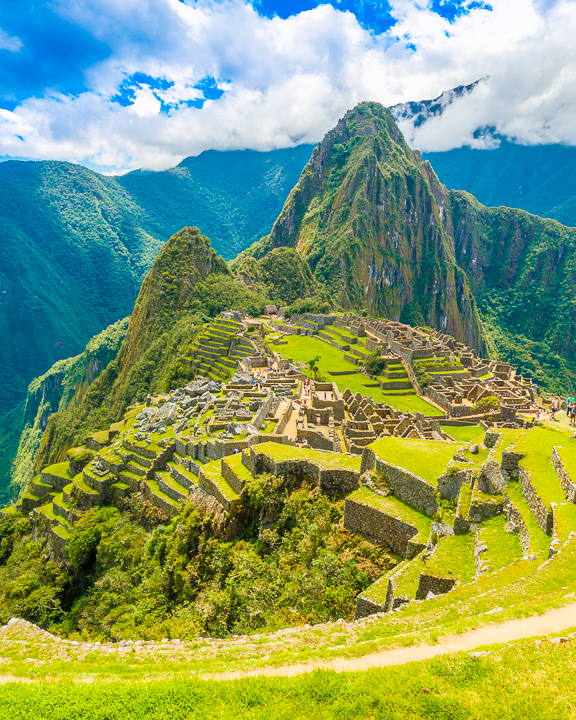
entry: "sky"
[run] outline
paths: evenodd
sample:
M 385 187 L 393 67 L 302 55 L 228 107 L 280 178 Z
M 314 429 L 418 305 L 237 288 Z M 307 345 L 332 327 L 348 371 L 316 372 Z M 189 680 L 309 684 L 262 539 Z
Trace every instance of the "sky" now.
M 576 0 L 345 0 L 325 4 L 307 0 L 0 0 L 0 158 L 67 160 L 113 174 L 138 168 L 165 169 L 207 149 L 246 149 L 265 150 L 317 142 L 354 105 L 368 99 L 388 105 L 435 98 L 451 88 L 483 80 L 447 105 L 442 114 L 417 127 L 407 118 L 399 123 L 411 145 L 423 151 L 440 151 L 462 146 L 490 147 L 499 136 L 525 144 L 560 143 L 576 146 Z

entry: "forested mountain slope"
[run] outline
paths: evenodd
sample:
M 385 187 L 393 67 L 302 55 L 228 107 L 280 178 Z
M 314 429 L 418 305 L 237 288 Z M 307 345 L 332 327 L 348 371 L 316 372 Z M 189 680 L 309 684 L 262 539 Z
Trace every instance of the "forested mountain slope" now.
M 557 145 L 526 146 L 503 141 L 498 147 L 488 150 L 478 150 L 466 147 L 440 152 L 424 153 L 423 157 L 429 160 L 441 181 L 449 188 L 463 190 L 472 193 L 483 205 L 521 208 L 542 217 L 555 219 L 567 226 L 576 226 L 576 148 Z
M 84 167 L 60 162 L 30 162 L 12 161 L 0 163 L 0 314 L 0 416 L 24 399 L 29 381 L 47 371 L 54 362 L 80 353 L 90 338 L 131 312 L 141 283 L 163 242 L 185 225 L 197 224 L 209 230 L 217 250 L 228 259 L 268 232 L 311 153 L 311 145 L 269 152 L 209 152 L 183 161 L 179 167 L 160 173 L 140 172 L 117 178 L 102 176 Z

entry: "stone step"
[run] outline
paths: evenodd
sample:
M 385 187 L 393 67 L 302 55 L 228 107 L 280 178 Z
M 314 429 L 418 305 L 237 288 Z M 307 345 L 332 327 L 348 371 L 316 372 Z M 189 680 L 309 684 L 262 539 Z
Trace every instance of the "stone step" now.
M 181 464 L 177 464 L 170 462 L 167 466 L 167 471 L 173 479 L 176 482 L 181 485 L 184 489 L 188 491 L 193 488 L 198 486 L 198 477 L 188 470 Z
M 158 483 L 159 489 L 173 499 L 179 502 L 187 499 L 188 494 L 181 484 L 176 481 L 168 472 L 164 471 L 155 472 L 155 478 Z
M 164 511 L 170 515 L 174 515 L 178 513 L 181 504 L 175 500 L 160 489 L 157 480 L 145 480 L 143 495 L 152 505 Z
M 240 502 L 240 496 L 228 483 L 221 474 L 221 461 L 216 460 L 200 467 L 198 479 L 198 485 L 206 492 L 214 497 L 227 510 L 234 509 Z

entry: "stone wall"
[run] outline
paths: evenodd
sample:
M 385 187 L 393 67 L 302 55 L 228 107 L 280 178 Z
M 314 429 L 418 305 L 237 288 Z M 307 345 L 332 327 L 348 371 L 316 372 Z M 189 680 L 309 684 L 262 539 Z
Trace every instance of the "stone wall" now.
M 369 470 L 376 470 L 383 475 L 393 494 L 416 509 L 430 517 L 434 516 L 438 509 L 435 488 L 425 480 L 401 468 L 381 460 L 376 455 L 371 449 L 365 448 L 362 453 L 361 474 Z
M 519 466 L 518 479 L 524 496 L 529 506 L 531 511 L 543 532 L 550 535 L 553 529 L 553 515 L 552 510 L 547 509 L 544 503 L 537 493 L 532 483 L 530 475 L 522 466 Z
M 576 484 L 571 480 L 566 471 L 561 458 L 558 452 L 558 448 L 554 447 L 552 453 L 551 460 L 557 474 L 567 502 L 574 503 L 576 502 Z
M 380 612 L 384 612 L 384 607 L 378 603 L 362 596 L 358 596 L 356 602 L 356 610 L 354 620 L 358 620 Z
M 306 439 L 307 445 L 312 448 L 321 450 L 332 451 L 334 450 L 334 444 L 332 440 L 319 431 L 312 430 L 299 427 L 297 431 L 297 438 L 301 441 Z
M 410 560 L 425 548 L 425 543 L 411 540 L 420 533 L 417 528 L 383 511 L 355 499 L 348 497 L 345 502 L 344 523 L 345 528 L 357 533 L 370 536 L 384 542 L 395 552 Z
M 338 493 L 348 493 L 358 488 L 360 472 L 341 468 L 323 468 L 316 463 L 306 458 L 292 458 L 285 460 L 277 461 L 263 453 L 257 452 L 252 449 L 248 452 L 243 452 L 242 461 L 254 476 L 266 472 L 279 476 L 292 477 L 314 483 L 319 487 L 321 491 L 329 494 Z
M 477 523 L 503 513 L 504 499 L 501 495 L 489 495 L 481 493 L 476 486 L 473 491 L 471 503 L 468 516 L 471 521 Z
M 440 595 L 449 592 L 454 586 L 457 581 L 453 578 L 444 578 L 423 574 L 420 575 L 419 583 L 416 595 L 417 599 L 425 599 L 428 593 L 431 592 L 435 595 Z
M 254 419 L 253 423 L 255 427 L 259 430 L 264 422 L 274 400 L 274 394 L 271 392 L 269 392 L 266 397 L 261 408 L 257 413 Z
M 530 535 L 527 527 L 520 513 L 509 498 L 505 498 L 503 509 L 508 524 L 507 529 L 512 532 L 518 535 L 522 546 L 523 551 L 526 555 L 529 551 L 530 541 Z
M 293 402 L 291 398 L 285 410 L 279 419 L 274 430 L 274 435 L 282 435 L 289 421 L 293 411 Z

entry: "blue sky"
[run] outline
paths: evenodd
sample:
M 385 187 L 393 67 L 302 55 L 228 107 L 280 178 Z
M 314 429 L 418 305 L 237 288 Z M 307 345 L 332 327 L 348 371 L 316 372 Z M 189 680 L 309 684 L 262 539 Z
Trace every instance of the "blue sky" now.
M 450 105 L 443 117 L 420 128 L 402 127 L 412 144 L 428 151 L 474 143 L 477 128 L 495 126 L 500 134 L 524 142 L 576 142 L 574 118 L 576 5 L 573 1 L 501 0 L 488 4 L 477 0 L 373 0 L 336 0 L 330 4 L 307 0 L 223 0 L 5 0 L 0 3 L 0 157 L 71 160 L 113 173 L 144 166 L 159 169 L 176 164 L 182 157 L 208 149 L 271 148 L 318 141 L 348 109 L 361 100 L 375 100 L 387 104 L 432 98 L 450 88 L 488 77 L 472 94 Z

